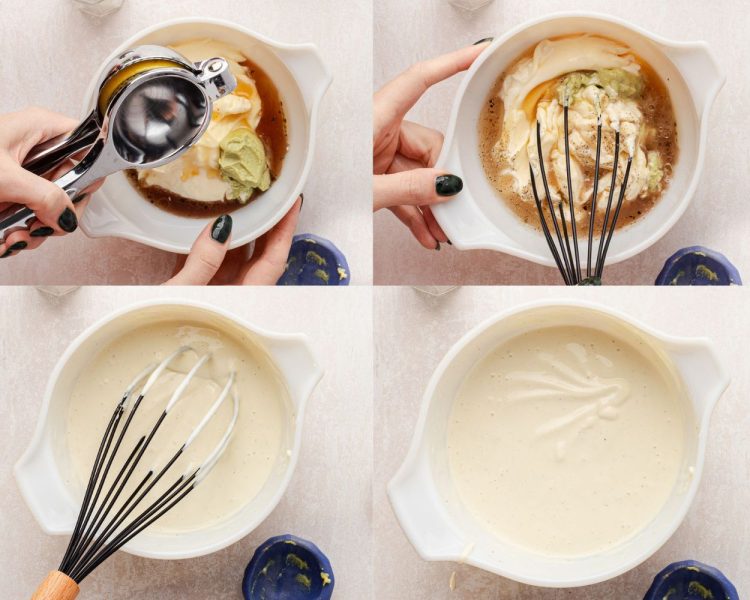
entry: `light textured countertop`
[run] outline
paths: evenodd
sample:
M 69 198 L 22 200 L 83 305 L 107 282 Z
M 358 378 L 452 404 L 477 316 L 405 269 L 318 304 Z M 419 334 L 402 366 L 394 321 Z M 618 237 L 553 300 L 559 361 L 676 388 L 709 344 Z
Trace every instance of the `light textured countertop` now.
M 0 358 L 4 373 L 0 387 L 0 414 L 2 418 L 0 488 L 2 495 L 0 554 L 0 598 L 9 599 L 28 598 L 47 573 L 58 566 L 68 540 L 44 534 L 21 498 L 12 473 L 13 465 L 31 441 L 48 375 L 67 346 L 84 329 L 112 311 L 128 304 L 157 297 L 190 298 L 219 306 L 264 329 L 281 332 L 302 332 L 308 335 L 326 373 L 311 397 L 306 413 L 299 462 L 286 493 L 273 513 L 250 535 L 226 549 L 199 559 L 172 561 L 149 560 L 118 552 L 83 582 L 80 599 L 241 600 L 240 585 L 244 570 L 255 548 L 268 537 L 288 532 L 314 541 L 330 558 L 336 579 L 334 598 L 344 599 L 367 598 L 371 583 L 371 485 L 372 449 L 368 435 L 372 426 L 372 382 L 371 303 L 369 291 L 361 287 L 338 290 L 203 288 L 186 289 L 92 288 L 79 290 L 61 298 L 51 298 L 32 288 L 0 288 L 0 303 L 5 308 L 0 316 Z
M 636 600 L 642 599 L 655 574 L 670 562 L 692 558 L 718 567 L 736 584 L 741 599 L 750 594 L 750 522 L 746 515 L 750 500 L 750 440 L 747 435 L 750 424 L 747 399 L 750 394 L 750 378 L 745 350 L 750 329 L 750 318 L 747 313 L 748 293 L 742 289 L 675 289 L 668 295 L 654 288 L 599 289 L 597 294 L 584 289 L 558 290 L 531 288 L 473 288 L 458 289 L 438 299 L 411 288 L 376 288 L 375 293 L 376 384 L 375 409 L 374 543 L 375 571 L 379 600 Z M 425 387 L 440 359 L 468 330 L 497 313 L 528 301 L 546 298 L 568 298 L 587 299 L 620 310 L 667 334 L 711 337 L 733 381 L 719 402 L 711 419 L 703 477 L 692 507 L 676 533 L 654 556 L 635 569 L 608 582 L 585 588 L 558 590 L 529 587 L 463 564 L 422 561 L 403 533 L 386 497 L 386 487 L 405 457 L 410 444 Z M 449 590 L 449 578 L 456 571 L 456 591 Z
M 652 284 L 666 259 L 681 247 L 703 245 L 725 253 L 745 277 L 750 279 L 750 244 L 746 243 L 750 220 L 746 204 L 747 175 L 750 164 L 745 146 L 748 123 L 745 111 L 750 102 L 750 78 L 746 64 L 750 43 L 746 34 L 747 10 L 744 2 L 733 0 L 719 3 L 689 0 L 677 3 L 636 0 L 624 3 L 617 0 L 542 0 L 517 1 L 497 0 L 473 13 L 451 7 L 446 0 L 378 0 L 375 5 L 374 78 L 376 89 L 411 64 L 491 36 L 497 37 L 522 22 L 558 11 L 587 10 L 618 16 L 666 38 L 685 41 L 706 40 L 728 78 L 710 114 L 704 171 L 691 204 L 674 228 L 652 247 L 636 257 L 606 269 L 605 280 L 611 284 Z M 380 211 L 374 218 L 375 282 L 387 284 L 560 284 L 558 271 L 492 251 L 459 251 L 444 244 L 440 252 L 424 250 L 388 211 Z M 463 74 L 432 88 L 408 115 L 410 119 L 445 132 L 456 89 Z
M 140 30 L 166 20 L 181 17 L 211 17 L 231 21 L 279 41 L 294 43 L 311 42 L 317 44 L 334 80 L 322 102 L 315 156 L 304 192 L 305 200 L 297 232 L 318 234 L 333 241 L 347 256 L 354 284 L 367 284 L 372 280 L 371 237 L 371 87 L 371 3 L 367 0 L 284 0 L 186 0 L 166 2 L 147 0 L 126 0 L 120 11 L 102 19 L 86 16 L 73 7 L 72 0 L 41 0 L 18 3 L 4 11 L 0 30 L 0 80 L 3 86 L 0 113 L 36 104 L 78 117 L 88 83 L 110 51 Z M 0 284 L 158 284 L 170 277 L 175 260 L 174 255 L 121 239 L 89 239 L 80 231 L 63 239 L 48 240 L 41 248 L 0 263 Z

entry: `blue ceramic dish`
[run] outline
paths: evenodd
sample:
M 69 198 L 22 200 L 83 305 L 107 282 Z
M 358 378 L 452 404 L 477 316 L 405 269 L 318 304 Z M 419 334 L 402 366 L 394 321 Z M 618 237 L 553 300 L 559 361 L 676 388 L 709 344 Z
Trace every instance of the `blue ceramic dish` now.
M 679 250 L 668 259 L 655 281 L 655 285 L 742 285 L 740 274 L 731 262 L 722 254 L 701 246 L 693 246 Z
M 349 284 L 350 278 L 350 271 L 344 254 L 330 241 L 312 234 L 301 234 L 294 236 L 288 257 L 284 273 L 277 282 L 277 285 L 304 285 L 345 286 Z
M 652 584 L 643 600 L 740 600 L 737 591 L 733 584 L 717 569 L 693 560 L 688 560 L 670 564 L 656 575 Z
M 245 571 L 242 585 L 242 589 L 245 600 L 330 600 L 334 587 L 334 575 L 329 560 L 314 543 L 288 534 L 270 538 L 257 548 Z

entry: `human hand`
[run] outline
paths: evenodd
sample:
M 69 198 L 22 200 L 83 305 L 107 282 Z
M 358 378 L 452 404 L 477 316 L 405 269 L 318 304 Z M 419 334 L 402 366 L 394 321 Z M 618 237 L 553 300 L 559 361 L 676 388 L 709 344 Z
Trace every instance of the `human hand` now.
M 489 40 L 483 40 L 475 45 L 416 64 L 385 85 L 374 97 L 373 169 L 374 173 L 373 189 L 374 211 L 387 207 L 411 230 L 413 235 L 425 248 L 439 250 L 441 241 L 451 243 L 434 218 L 430 206 L 447 200 L 462 190 L 463 183 L 459 177 L 433 168 L 443 145 L 443 135 L 438 131 L 404 120 L 405 115 L 431 86 L 467 69 L 485 48 Z
M 30 151 L 37 145 L 74 129 L 78 123 L 73 119 L 45 109 L 32 107 L 17 112 L 0 115 L 0 213 L 14 211 L 18 204 L 25 205 L 36 213 L 22 225 L 8 229 L 0 245 L 0 257 L 11 256 L 24 249 L 33 249 L 42 244 L 48 237 L 72 232 L 78 227 L 78 218 L 88 201 L 90 194 L 86 194 L 75 205 L 63 190 L 52 182 L 23 169 L 21 165 Z M 74 165 L 70 162 L 59 169 L 56 175 L 68 170 Z
M 286 215 L 271 229 L 256 240 L 252 256 L 247 259 L 247 246 L 227 251 L 232 227 L 232 219 L 230 215 L 222 215 L 202 231 L 187 257 L 181 257 L 176 266 L 174 276 L 164 285 L 275 285 L 284 270 L 304 197 L 301 194 L 297 201 Z

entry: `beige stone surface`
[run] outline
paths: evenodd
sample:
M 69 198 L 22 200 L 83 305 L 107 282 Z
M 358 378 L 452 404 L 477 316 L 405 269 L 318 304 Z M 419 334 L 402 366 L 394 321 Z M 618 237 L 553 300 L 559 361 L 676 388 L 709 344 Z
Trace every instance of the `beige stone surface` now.
M 605 280 L 611 284 L 652 284 L 666 259 L 679 248 L 699 244 L 725 253 L 745 276 L 750 277 L 750 246 L 746 242 L 750 219 L 746 204 L 747 173 L 750 165 L 745 148 L 748 128 L 746 108 L 750 102 L 750 80 L 746 63 L 750 48 L 750 39 L 746 34 L 747 8 L 740 0 L 717 2 L 690 0 L 668 2 L 603 0 L 496 0 L 473 13 L 454 8 L 445 0 L 375 0 L 374 77 L 376 88 L 416 61 L 429 58 L 489 36 L 498 37 L 509 29 L 525 21 L 558 11 L 594 11 L 620 17 L 667 38 L 686 41 L 701 39 L 707 41 L 728 78 L 713 108 L 709 124 L 705 167 L 692 203 L 673 229 L 653 246 L 636 257 L 606 269 Z M 375 282 L 386 284 L 517 284 L 558 284 L 561 280 L 558 271 L 492 251 L 458 251 L 444 244 L 440 252 L 424 250 L 388 211 L 379 211 L 374 218 Z M 454 96 L 462 74 L 431 89 L 410 113 L 407 118 L 445 132 Z
M 50 298 L 34 288 L 0 288 L 0 364 L 4 365 L 0 388 L 0 439 L 2 507 L 0 511 L 0 599 L 28 598 L 50 569 L 57 568 L 68 540 L 44 534 L 22 500 L 12 474 L 13 465 L 27 447 L 35 427 L 47 377 L 66 347 L 81 331 L 114 310 L 134 302 L 159 297 L 195 299 L 221 307 L 258 326 L 272 331 L 307 333 L 318 353 L 326 374 L 311 397 L 306 413 L 299 461 L 288 490 L 273 513 L 253 533 L 226 549 L 198 559 L 171 561 L 148 560 L 118 552 L 82 583 L 81 599 L 241 600 L 240 586 L 244 569 L 255 548 L 270 536 L 289 532 L 314 541 L 330 557 L 336 578 L 335 597 L 342 599 L 368 598 L 371 584 L 371 548 L 372 380 L 371 303 L 368 289 L 331 290 L 219 288 L 199 289 L 87 288 L 60 298 Z
M 745 289 L 676 289 L 667 294 L 656 288 L 614 288 L 557 290 L 526 287 L 508 288 L 461 288 L 436 299 L 411 288 L 375 288 L 376 387 L 375 404 L 374 546 L 375 572 L 379 600 L 634 600 L 642 599 L 656 572 L 676 560 L 695 559 L 718 567 L 736 584 L 741 599 L 750 594 L 750 522 L 746 516 L 750 498 L 750 415 L 747 402 L 750 389 L 746 352 L 750 323 L 747 308 L 750 297 Z M 627 313 L 653 327 L 673 335 L 711 337 L 733 380 L 712 415 L 703 478 L 693 505 L 678 531 L 654 556 L 635 569 L 606 583 L 576 589 L 558 590 L 529 587 L 466 565 L 422 561 L 400 528 L 386 495 L 386 486 L 406 456 L 426 384 L 441 358 L 468 330 L 497 313 L 527 301 L 546 298 L 575 298 L 598 302 Z M 449 578 L 456 571 L 456 591 L 449 590 Z
M 232 21 L 276 40 L 290 43 L 315 42 L 334 78 L 322 104 L 315 156 L 304 192 L 305 200 L 297 232 L 318 234 L 333 241 L 347 256 L 354 284 L 367 284 L 372 280 L 371 239 L 371 128 L 370 121 L 372 29 L 370 0 L 187 0 L 160 2 L 149 0 L 125 0 L 121 11 L 102 19 L 86 16 L 73 7 L 72 0 L 36 0 L 32 2 L 3 2 L 3 18 L 0 27 L 0 81 L 3 85 L 0 114 L 32 104 L 43 106 L 78 117 L 89 81 L 111 51 L 136 32 L 165 20 L 181 17 L 210 17 Z M 48 240 L 42 247 L 0 263 L 0 284 L 159 284 L 170 276 L 176 258 L 171 254 L 121 239 L 89 239 L 80 231 L 61 239 Z

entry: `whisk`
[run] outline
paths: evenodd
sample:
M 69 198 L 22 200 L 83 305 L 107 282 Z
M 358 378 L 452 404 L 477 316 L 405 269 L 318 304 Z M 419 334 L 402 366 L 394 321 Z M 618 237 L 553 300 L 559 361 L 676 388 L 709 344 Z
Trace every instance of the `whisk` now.
M 612 209 L 617 176 L 620 147 L 620 130 L 615 128 L 615 140 L 612 175 L 603 221 L 601 228 L 593 266 L 592 261 L 594 254 L 595 220 L 600 168 L 600 159 L 602 135 L 602 120 L 601 111 L 597 116 L 597 129 L 595 166 L 587 241 L 586 277 L 582 277 L 576 221 L 575 203 L 572 199 L 572 186 L 568 122 L 569 102 L 566 97 L 563 103 L 564 119 L 564 138 L 566 169 L 566 200 L 560 199 L 557 203 L 557 214 L 550 194 L 542 152 L 541 133 L 541 124 L 537 120 L 536 129 L 536 136 L 539 170 L 544 189 L 546 204 L 542 202 L 538 193 L 534 169 L 530 161 L 529 165 L 532 191 L 546 242 L 566 285 L 600 285 L 606 257 L 621 209 L 632 163 L 633 152 L 629 150 L 627 162 L 618 197 L 612 213 Z M 555 235 L 554 239 L 545 216 L 545 206 L 552 222 Z M 570 234 L 566 219 L 563 203 L 568 205 L 570 224 Z
M 116 406 L 102 439 L 91 472 L 71 539 L 58 569 L 50 573 L 34 594 L 31 600 L 72 600 L 78 595 L 80 582 L 111 555 L 169 511 L 201 483 L 221 457 L 228 445 L 238 417 L 239 401 L 235 386 L 235 373 L 230 373 L 218 397 L 181 446 L 161 468 L 150 468 L 140 481 L 135 481 L 129 486 L 132 474 L 168 414 L 182 398 L 197 373 L 210 358 L 210 354 L 202 355 L 175 388 L 165 408 L 150 431 L 139 438 L 115 476 L 113 463 L 136 412 L 149 392 L 175 359 L 187 352 L 197 352 L 189 346 L 182 346 L 158 364 L 149 366 L 136 376 Z M 233 413 L 228 426 L 218 443 L 199 466 L 179 475 L 173 483 L 154 500 L 143 501 L 179 458 L 194 441 L 230 395 L 233 403 Z

